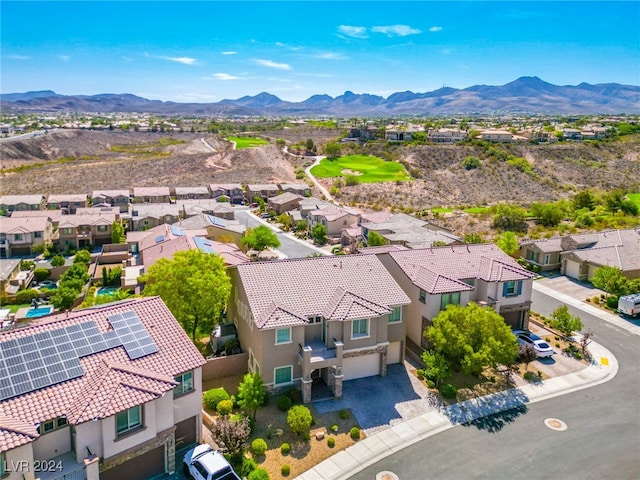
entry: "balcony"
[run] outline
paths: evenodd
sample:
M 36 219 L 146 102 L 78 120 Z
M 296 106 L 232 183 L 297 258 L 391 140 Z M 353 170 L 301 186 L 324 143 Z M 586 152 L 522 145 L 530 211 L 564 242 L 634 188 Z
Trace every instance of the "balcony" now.
M 312 342 L 303 346 L 299 345 L 298 361 L 303 368 L 303 378 L 310 378 L 312 370 L 334 366 L 342 366 L 342 361 L 344 344 L 334 339 L 335 348 L 330 348 L 321 342 Z
M 74 454 L 70 452 L 65 454 L 38 462 L 40 467 L 37 478 L 40 480 L 87 480 L 87 476 L 85 464 L 77 463 Z

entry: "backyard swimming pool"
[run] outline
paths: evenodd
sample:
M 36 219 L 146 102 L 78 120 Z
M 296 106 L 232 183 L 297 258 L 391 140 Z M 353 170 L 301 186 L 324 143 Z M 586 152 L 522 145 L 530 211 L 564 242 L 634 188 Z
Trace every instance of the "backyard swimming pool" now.
M 98 289 L 96 293 L 97 296 L 112 296 L 119 289 L 115 287 L 103 287 L 99 289 Z
M 32 308 L 27 311 L 25 317 L 28 318 L 35 318 L 48 315 L 54 310 L 53 306 L 49 305 L 45 306 L 43 306 L 36 308 Z

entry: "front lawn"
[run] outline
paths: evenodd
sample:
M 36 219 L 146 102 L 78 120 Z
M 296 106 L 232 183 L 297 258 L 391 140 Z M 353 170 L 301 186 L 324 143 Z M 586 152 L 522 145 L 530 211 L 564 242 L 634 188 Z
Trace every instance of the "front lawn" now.
M 627 194 L 628 199 L 632 202 L 637 205 L 640 210 L 640 193 L 633 193 L 631 194 Z
M 260 138 L 248 137 L 227 137 L 227 141 L 231 141 L 236 143 L 236 149 L 241 149 L 255 147 L 262 145 L 270 144 L 265 140 Z
M 321 178 L 344 177 L 355 177 L 358 183 L 372 183 L 392 181 L 400 181 L 411 180 L 411 178 L 401 164 L 396 162 L 386 161 L 378 157 L 363 155 L 351 155 L 332 159 L 324 159 L 316 166 L 311 169 L 312 175 Z

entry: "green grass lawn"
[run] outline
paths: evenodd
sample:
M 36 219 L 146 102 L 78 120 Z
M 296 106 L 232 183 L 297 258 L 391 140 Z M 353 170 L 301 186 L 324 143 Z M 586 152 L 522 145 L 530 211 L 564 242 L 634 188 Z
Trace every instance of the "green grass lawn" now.
M 463 212 L 470 214 L 485 214 L 489 213 L 489 208 L 487 207 L 471 207 L 463 210 L 465 211 Z
M 269 142 L 265 140 L 260 138 L 246 137 L 227 137 L 227 141 L 232 141 L 236 143 L 236 149 L 241 149 L 255 147 L 268 144 Z
M 449 213 L 453 212 L 453 209 L 451 208 L 441 207 L 431 208 L 431 212 L 440 214 L 445 213 Z
M 628 199 L 634 203 L 640 208 L 640 193 L 635 193 L 631 194 L 627 194 Z
M 343 177 L 350 175 L 348 171 L 357 172 L 355 175 L 359 183 L 374 183 L 378 182 L 411 180 L 411 178 L 401 164 L 394 162 L 386 161 L 378 157 L 362 155 L 352 155 L 331 159 L 323 159 L 320 164 L 312 168 L 311 173 L 315 176 L 320 178 Z

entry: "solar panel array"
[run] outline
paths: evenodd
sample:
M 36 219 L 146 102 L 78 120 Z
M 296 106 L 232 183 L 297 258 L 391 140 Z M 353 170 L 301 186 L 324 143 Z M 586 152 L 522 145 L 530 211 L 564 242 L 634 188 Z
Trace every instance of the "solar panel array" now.
M 32 335 L 0 342 L 0 401 L 53 385 L 82 376 L 84 372 L 80 363 L 80 358 L 123 345 L 129 357 L 133 360 L 158 351 L 158 348 L 135 313 L 130 311 L 107 318 L 114 329 L 103 333 L 99 331 L 95 322 L 89 321 L 49 331 L 40 332 Z

